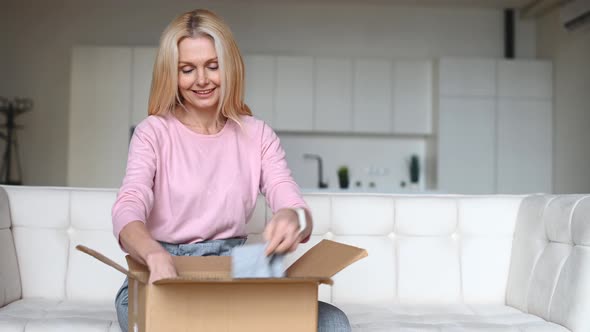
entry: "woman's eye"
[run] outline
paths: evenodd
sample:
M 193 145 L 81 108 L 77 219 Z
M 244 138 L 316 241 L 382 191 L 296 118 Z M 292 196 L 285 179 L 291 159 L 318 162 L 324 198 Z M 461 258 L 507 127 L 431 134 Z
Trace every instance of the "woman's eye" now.
M 218 64 L 213 64 L 208 67 L 210 70 L 217 70 L 219 68 Z
M 187 74 L 191 73 L 193 70 L 194 69 L 182 69 L 182 71 L 181 69 L 182 73 Z

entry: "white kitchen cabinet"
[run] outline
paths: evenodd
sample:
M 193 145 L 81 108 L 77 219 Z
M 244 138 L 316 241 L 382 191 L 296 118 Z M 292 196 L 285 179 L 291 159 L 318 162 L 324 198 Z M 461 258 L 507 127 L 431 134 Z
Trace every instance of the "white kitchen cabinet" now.
M 432 92 L 432 61 L 394 61 L 393 80 L 393 132 L 397 134 L 422 134 L 426 135 L 432 133 L 432 101 L 433 97 Z
M 553 88 L 552 65 L 550 61 L 528 60 L 499 60 L 497 76 L 498 80 L 497 147 L 497 192 L 502 193 L 552 193 L 553 137 L 553 112 L 552 108 Z
M 445 96 L 451 96 L 472 97 L 479 96 L 483 97 L 496 96 L 496 60 L 492 59 L 478 58 L 444 58 L 439 61 L 439 94 Z
M 498 193 L 552 193 L 552 101 L 517 99 L 500 99 L 498 106 L 498 130 L 497 143 L 498 147 L 497 164 L 498 169 L 497 188 Z
M 119 187 L 124 174 L 127 156 L 129 136 L 132 82 L 131 78 L 132 60 L 132 49 L 128 47 L 75 47 L 72 54 L 70 98 L 67 185 L 85 187 Z
M 495 146 L 496 142 L 495 121 L 495 98 L 440 97 L 440 102 L 438 148 L 438 189 L 444 192 L 467 194 L 490 194 L 495 192 Z
M 440 190 L 459 192 L 513 194 L 523 194 L 537 192 L 552 193 L 553 140 L 552 121 L 552 66 L 550 62 L 534 60 L 509 60 L 446 58 L 439 62 L 439 99 L 440 107 L 439 122 L 438 181 Z M 455 110 L 463 108 L 456 105 L 470 103 L 472 112 Z M 478 120 L 472 117 L 477 113 L 481 114 Z M 482 146 L 478 151 L 474 151 L 474 146 Z
M 273 124 L 274 129 L 278 130 L 295 131 L 311 131 L 313 127 L 313 58 L 306 56 L 278 56 L 276 60 L 277 61 L 276 76 L 276 106 Z
M 553 94 L 552 73 L 552 65 L 550 61 L 530 60 L 498 60 L 498 97 L 504 97 L 527 98 L 538 98 L 547 100 L 552 99 Z
M 315 58 L 315 89 L 314 130 L 318 131 L 339 132 L 352 132 L 352 60 L 332 58 Z
M 385 60 L 374 60 L 362 59 L 354 62 L 353 104 L 353 131 L 363 133 L 390 133 L 392 129 L 392 62 Z
M 249 106 L 252 111 L 254 116 L 264 121 L 271 126 L 273 125 L 274 101 L 276 69 L 276 57 L 267 55 L 244 55 L 245 73 L 245 103 Z
M 157 52 L 157 48 L 151 47 L 137 47 L 132 49 L 132 103 L 131 124 L 136 125 L 148 116 L 148 108 L 149 96 L 151 87 L 152 75 Z

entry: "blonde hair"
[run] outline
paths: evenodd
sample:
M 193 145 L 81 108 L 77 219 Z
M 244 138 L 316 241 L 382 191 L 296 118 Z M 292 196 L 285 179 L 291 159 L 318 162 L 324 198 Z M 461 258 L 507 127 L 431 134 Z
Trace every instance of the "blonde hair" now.
M 243 60 L 237 45 L 229 28 L 222 19 L 211 11 L 198 9 L 183 14 L 175 18 L 167 27 L 161 36 L 159 48 L 154 66 L 148 109 L 148 115 L 163 115 L 174 110 L 179 105 L 184 107 L 178 89 L 178 63 L 179 59 L 178 44 L 183 38 L 194 38 L 200 36 L 208 36 L 213 40 L 217 55 L 221 74 L 221 89 L 217 112 L 219 119 L 219 114 L 240 124 L 240 115 L 252 115 L 251 109 L 243 102 L 244 90 L 244 67 Z

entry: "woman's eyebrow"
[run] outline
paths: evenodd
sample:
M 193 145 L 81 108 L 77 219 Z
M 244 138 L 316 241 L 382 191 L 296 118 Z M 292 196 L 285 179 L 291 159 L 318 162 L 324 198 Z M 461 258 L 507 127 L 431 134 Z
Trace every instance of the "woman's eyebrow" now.
M 195 63 L 188 61 L 180 60 L 179 63 L 179 65 L 192 65 Z M 205 61 L 205 65 L 206 64 L 213 62 L 217 62 L 218 60 L 218 58 L 216 57 Z

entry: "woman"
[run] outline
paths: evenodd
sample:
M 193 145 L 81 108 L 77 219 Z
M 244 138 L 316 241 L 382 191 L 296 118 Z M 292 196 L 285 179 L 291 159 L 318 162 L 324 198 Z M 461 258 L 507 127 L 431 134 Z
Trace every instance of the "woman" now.
M 264 231 L 267 254 L 291 252 L 310 237 L 312 226 L 311 214 L 290 174 L 279 139 L 268 125 L 252 117 L 251 111 L 243 102 L 243 88 L 244 74 L 242 58 L 229 28 L 217 15 L 205 10 L 196 10 L 181 15 L 172 21 L 162 34 L 154 70 L 148 110 L 150 116 L 137 126 L 130 144 L 126 174 L 112 211 L 114 233 L 122 248 L 137 260 L 144 263 L 150 270 L 150 282 L 177 276 L 171 255 L 229 255 L 233 247 L 244 244 L 247 235 L 245 225 L 253 211 L 259 190 L 264 194 L 273 214 Z M 320 301 L 318 330 L 323 331 L 349 331 L 350 326 L 346 317 L 340 310 Z M 116 306 L 121 330 L 127 331 L 128 291 L 126 280 L 116 297 Z

